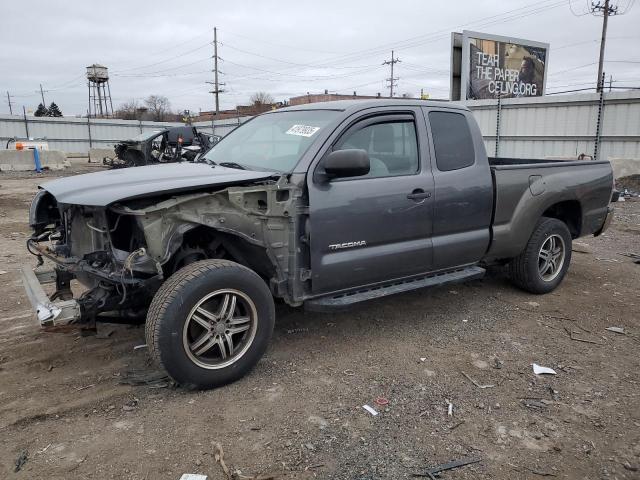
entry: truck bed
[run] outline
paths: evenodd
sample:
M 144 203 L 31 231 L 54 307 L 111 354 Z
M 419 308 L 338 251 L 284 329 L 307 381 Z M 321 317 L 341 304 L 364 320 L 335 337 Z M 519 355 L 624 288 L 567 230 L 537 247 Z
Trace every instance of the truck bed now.
M 489 161 L 494 187 L 494 205 L 491 246 L 487 254 L 488 259 L 497 260 L 510 258 L 520 253 L 526 244 L 535 226 L 536 220 L 543 215 L 561 217 L 562 212 L 572 211 L 580 221 L 568 225 L 574 238 L 595 233 L 600 229 L 607 215 L 613 184 L 613 174 L 609 161 L 572 161 L 533 159 L 501 158 L 490 157 Z

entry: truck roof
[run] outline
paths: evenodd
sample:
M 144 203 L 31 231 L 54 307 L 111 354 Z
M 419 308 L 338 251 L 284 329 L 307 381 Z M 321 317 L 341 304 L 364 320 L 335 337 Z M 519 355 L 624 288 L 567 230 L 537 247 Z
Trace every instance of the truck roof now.
M 394 99 L 383 98 L 379 99 L 367 99 L 341 100 L 303 104 L 294 106 L 291 106 L 276 110 L 274 112 L 306 110 L 330 110 L 341 111 L 360 110 L 366 108 L 393 106 L 425 106 L 438 107 L 461 110 L 468 110 L 468 108 L 462 105 L 450 102 L 425 100 L 399 99 Z

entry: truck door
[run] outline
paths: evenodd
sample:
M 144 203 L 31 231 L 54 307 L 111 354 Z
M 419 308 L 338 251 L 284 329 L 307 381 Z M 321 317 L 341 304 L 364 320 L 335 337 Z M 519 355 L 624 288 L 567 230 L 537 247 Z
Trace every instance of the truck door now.
M 487 250 L 490 240 L 490 230 L 493 207 L 493 187 L 492 178 L 481 133 L 471 113 L 467 111 L 442 108 L 423 108 L 428 121 L 431 136 L 432 156 L 432 166 L 435 183 L 433 213 L 433 241 L 434 269 L 442 269 L 475 263 L 480 260 Z
M 419 108 L 407 108 L 402 110 L 383 110 L 345 122 L 328 141 L 329 145 L 313 163 L 308 173 L 312 290 L 314 294 L 327 293 L 426 272 L 432 267 L 432 203 L 433 179 L 429 162 L 428 139 L 423 115 Z M 313 174 L 320 160 L 331 151 L 342 149 L 362 149 L 368 152 L 371 164 L 370 173 L 362 176 L 320 181 Z

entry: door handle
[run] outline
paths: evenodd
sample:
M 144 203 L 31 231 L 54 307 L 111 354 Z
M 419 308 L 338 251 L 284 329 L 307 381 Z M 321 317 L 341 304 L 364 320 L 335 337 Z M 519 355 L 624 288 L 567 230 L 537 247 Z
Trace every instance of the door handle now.
M 431 192 L 426 192 L 422 189 L 414 189 L 411 193 L 407 195 L 407 198 L 411 200 L 421 200 L 432 197 L 431 196 Z

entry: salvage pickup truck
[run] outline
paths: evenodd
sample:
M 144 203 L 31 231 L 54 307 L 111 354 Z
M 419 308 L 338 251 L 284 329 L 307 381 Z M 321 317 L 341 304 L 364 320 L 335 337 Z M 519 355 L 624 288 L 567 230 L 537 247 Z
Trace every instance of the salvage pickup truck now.
M 68 177 L 44 183 L 31 204 L 29 252 L 53 262 L 53 269 L 23 267 L 24 284 L 42 325 L 74 322 L 89 328 L 104 317 L 146 316 L 146 340 L 151 355 L 176 382 L 188 388 L 210 388 L 232 382 L 247 373 L 265 352 L 274 327 L 274 298 L 293 306 L 326 311 L 400 292 L 481 277 L 488 265 L 506 265 L 515 285 L 536 295 L 550 292 L 560 284 L 570 264 L 573 238 L 601 234 L 611 220 L 612 170 L 607 161 L 555 161 L 488 158 L 480 131 L 469 109 L 452 103 L 399 100 L 345 101 L 289 107 L 257 116 L 231 132 L 206 154 L 206 162 L 147 166 Z M 55 292 L 48 297 L 40 283 L 55 282 Z

